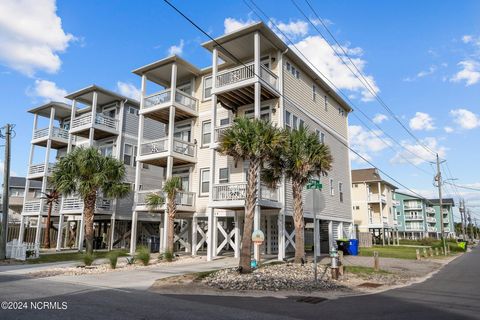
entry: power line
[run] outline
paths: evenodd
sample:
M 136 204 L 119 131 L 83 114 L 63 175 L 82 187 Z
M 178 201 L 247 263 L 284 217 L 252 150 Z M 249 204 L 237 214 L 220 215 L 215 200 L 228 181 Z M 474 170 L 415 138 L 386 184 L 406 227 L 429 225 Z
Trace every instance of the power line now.
M 403 149 L 415 157 L 429 163 L 429 160 L 424 159 L 407 148 L 394 138 L 383 130 L 380 126 L 371 120 L 370 117 L 354 104 L 345 93 L 341 90 L 321 71 L 303 54 L 293 42 L 276 24 L 264 11 L 251 0 L 250 1 L 254 7 L 255 6 L 268 20 L 283 36 L 287 40 L 291 43 L 291 44 L 312 67 L 335 89 L 345 98 L 350 105 L 354 106 L 355 110 L 358 110 L 364 117 L 375 125 L 379 130 Z M 405 160 L 405 161 L 428 175 L 432 175 L 431 174 L 418 166 L 399 152 L 392 147 L 389 142 L 384 139 L 373 130 L 362 120 L 354 113 L 351 114 L 358 120 L 373 134 L 378 138 L 387 146 L 395 152 L 396 152 L 399 157 Z M 259 19 L 263 21 L 262 17 L 251 6 L 244 0 L 244 2 L 255 14 Z
M 454 186 L 458 188 L 465 189 L 473 191 L 476 191 L 480 192 L 480 188 L 477 188 L 465 186 L 460 185 L 449 182 L 444 182 L 447 184 Z
M 326 124 L 325 124 L 333 137 L 342 144 L 348 149 L 354 153 L 360 158 L 383 174 L 390 179 L 410 192 L 415 195 L 416 195 L 430 204 L 435 204 L 430 201 L 418 193 L 403 184 L 394 178 L 386 172 L 376 166 L 370 161 L 353 149 L 346 143 L 336 136 L 341 136 L 338 132 Z M 237 58 L 220 44 L 202 28 L 191 19 L 187 16 L 179 9 L 168 0 L 163 0 L 165 2 L 197 29 L 206 36 L 217 44 L 219 47 L 238 61 L 243 65 L 245 65 Z M 292 101 L 280 93 L 283 98 L 293 103 Z
M 332 49 L 342 62 L 352 73 L 360 82 L 376 99 L 383 108 L 402 126 L 404 130 L 426 150 L 432 154 L 436 154 L 436 152 L 432 150 L 427 146 L 417 137 L 416 137 L 391 109 L 378 94 L 351 58 L 343 47 L 337 40 L 327 26 L 319 16 L 308 0 L 304 0 L 316 17 L 327 31 L 344 54 L 348 59 L 360 76 L 360 77 L 356 74 L 344 60 L 342 56 L 337 51 L 322 34 L 317 27 L 311 20 L 297 4 L 294 0 L 290 0 L 295 6 L 309 22 L 314 28 L 322 37 Z

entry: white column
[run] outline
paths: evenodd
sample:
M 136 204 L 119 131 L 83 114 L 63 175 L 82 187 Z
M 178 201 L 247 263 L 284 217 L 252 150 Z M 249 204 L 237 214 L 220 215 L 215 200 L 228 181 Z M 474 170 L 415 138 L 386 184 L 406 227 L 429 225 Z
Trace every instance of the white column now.
M 191 240 L 192 238 L 191 245 L 191 250 L 192 256 L 196 256 L 197 251 L 196 246 L 197 248 L 197 230 L 198 220 L 196 216 L 193 216 L 192 219 L 191 229 L 192 235 Z
M 383 215 L 383 205 L 381 197 L 382 192 L 381 191 L 381 184 L 382 183 L 378 182 L 378 197 L 380 210 L 380 214 L 382 226 L 382 243 L 383 247 L 385 245 L 386 229 L 384 228 Z
M 212 250 L 213 248 L 212 256 L 213 258 L 217 257 L 218 238 L 218 218 L 214 210 L 213 219 L 213 226 L 214 226 L 213 231 Z
M 97 104 L 98 94 L 95 90 L 93 93 L 93 98 L 91 110 L 91 124 L 89 135 L 89 147 L 91 147 L 93 146 L 94 138 L 94 128 L 96 116 L 97 108 Z
M 316 234 L 314 238 L 315 240 L 315 249 L 317 257 L 319 257 L 321 253 L 320 242 L 321 244 L 320 233 L 320 221 L 319 219 L 315 219 L 314 223 L 316 224 Z
M 271 243 L 272 239 L 271 234 L 271 216 L 269 215 L 267 216 L 266 217 L 266 232 L 267 246 L 266 250 L 268 255 L 270 255 L 272 252 L 272 248 Z
M 84 215 L 84 214 L 82 211 L 81 218 L 79 231 L 78 246 L 78 251 L 83 251 L 83 246 L 85 230 Z
M 282 262 L 285 258 L 285 212 L 283 208 L 282 208 L 279 213 L 277 222 L 278 234 L 278 260 Z
M 18 239 L 18 242 L 22 243 L 23 241 L 24 235 L 25 223 L 25 219 L 26 217 L 22 214 L 20 218 L 20 227 Z
M 45 156 L 44 165 L 44 171 L 42 179 L 42 185 L 41 189 L 42 197 L 40 200 L 40 206 L 39 210 L 37 228 L 36 227 L 35 242 L 36 244 L 40 244 L 41 239 L 40 241 L 42 222 L 42 218 L 43 208 L 45 201 L 43 196 L 47 190 L 48 178 L 47 180 L 48 175 L 49 161 L 50 157 L 51 145 L 51 141 L 53 129 L 55 114 L 55 109 L 53 106 L 50 110 L 49 129 L 48 137 Z M 25 191 L 28 192 L 28 190 Z
M 240 235 L 241 225 L 239 214 L 238 212 L 235 212 L 234 219 L 235 226 L 234 228 L 235 238 L 234 258 L 238 258 L 240 257 L 241 241 Z
M 113 214 L 111 218 L 110 231 L 110 239 L 109 243 L 108 250 L 112 250 L 113 248 L 113 244 L 115 240 L 114 231 L 115 233 L 115 221 L 116 223 L 115 217 Z
M 71 112 L 70 121 L 70 130 L 73 124 L 73 120 L 75 119 L 76 113 L 76 99 L 72 100 Z M 67 153 L 71 152 L 73 143 L 73 136 L 69 131 L 69 136 L 67 149 Z
M 159 252 L 164 252 L 165 245 L 164 236 L 165 232 L 164 231 L 164 227 L 162 219 L 162 217 L 160 217 L 159 226 Z
M 136 238 L 137 233 L 138 213 L 137 211 L 133 211 L 132 220 L 131 234 L 130 249 L 130 253 L 131 255 L 135 254 L 136 250 L 136 244 L 137 236 Z
M 60 213 L 59 218 L 58 228 L 57 237 L 56 247 L 56 251 L 60 251 L 62 246 L 61 245 L 62 241 L 62 237 L 63 231 L 62 233 L 63 227 L 63 221 L 64 217 L 62 213 Z
M 166 211 L 165 210 L 163 217 L 163 237 L 162 241 L 163 243 L 162 252 L 165 252 L 167 248 L 168 234 L 168 216 Z
M 333 223 L 334 222 L 330 221 L 328 223 L 328 228 L 329 244 L 329 250 L 334 246 L 333 229 Z
M 190 222 L 193 220 L 189 219 L 186 219 L 186 224 L 187 222 L 185 229 L 186 227 L 185 239 L 186 237 L 185 241 L 186 245 L 185 246 L 185 252 L 187 253 L 191 252 L 191 241 L 190 232 L 192 223 Z
M 144 115 L 139 113 L 139 118 L 137 148 L 137 158 L 135 176 L 135 183 L 134 204 L 134 208 L 138 200 L 138 191 L 140 190 L 141 178 L 141 164 L 139 158 L 141 151 L 141 145 L 143 140 L 144 124 Z M 135 254 L 136 249 L 137 225 L 138 213 L 135 211 L 133 211 L 132 218 L 132 224 L 130 246 L 130 250 L 131 254 Z M 144 75 L 142 75 L 141 82 L 141 89 L 140 110 L 144 109 L 144 99 L 146 92 L 146 83 L 147 77 Z
M 254 87 L 254 113 L 255 119 L 260 119 L 261 107 L 261 85 L 259 81 L 260 71 L 260 35 L 258 31 L 254 35 L 254 57 L 255 77 L 256 81 Z M 260 176 L 258 176 L 257 183 L 257 202 L 255 207 L 254 222 L 254 230 L 260 229 L 261 209 L 259 205 L 260 190 L 261 186 L 260 181 Z M 254 246 L 254 256 L 259 258 L 259 246 Z M 244 235 L 247 236 L 252 236 L 250 235 Z

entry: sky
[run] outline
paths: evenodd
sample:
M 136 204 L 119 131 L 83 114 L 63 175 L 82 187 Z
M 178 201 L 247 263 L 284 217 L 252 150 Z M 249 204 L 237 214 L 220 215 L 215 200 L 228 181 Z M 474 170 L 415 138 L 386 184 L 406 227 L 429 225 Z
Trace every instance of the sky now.
M 273 1 L 259 0 L 247 6 L 244 1 L 186 1 L 172 0 L 174 4 L 212 36 L 219 36 L 262 18 L 294 49 L 305 55 L 310 63 L 338 88 L 355 110 L 349 117 L 350 147 L 394 179 L 393 183 L 402 189 L 406 187 L 427 197 L 433 197 L 437 194 L 433 182 L 435 153 L 448 161 L 441 167 L 444 178 L 455 178 L 458 185 L 480 189 L 480 175 L 477 165 L 480 161 L 479 141 L 480 135 L 480 1 L 325 1 L 285 0 Z M 16 135 L 13 140 L 12 175 L 26 175 L 33 117 L 27 110 L 50 100 L 62 100 L 66 94 L 94 83 L 131 97 L 139 97 L 140 78 L 130 71 L 171 54 L 178 54 L 201 68 L 209 65 L 212 56 L 199 45 L 208 39 L 162 1 L 107 1 L 1 0 L 0 5 L 0 98 L 3 104 L 0 108 L 0 124 L 14 123 Z M 480 221 L 480 192 L 453 187 L 446 184 L 445 196 L 463 196 Z M 365 168 L 371 165 L 352 153 L 352 168 Z M 0 170 L 4 150 L 0 147 Z M 298 10 L 295 4 L 305 13 L 306 17 Z M 258 7 L 268 16 L 263 17 Z M 34 159 L 42 157 L 38 152 Z

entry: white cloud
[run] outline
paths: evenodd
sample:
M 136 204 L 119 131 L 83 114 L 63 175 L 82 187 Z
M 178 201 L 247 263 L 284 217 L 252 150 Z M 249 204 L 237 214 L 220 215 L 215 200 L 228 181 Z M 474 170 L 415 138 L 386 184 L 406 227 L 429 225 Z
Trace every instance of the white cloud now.
M 462 37 L 462 41 L 467 44 L 471 42 L 473 40 L 473 36 L 471 35 L 465 35 Z
M 373 122 L 377 124 L 379 124 L 389 119 L 385 114 L 376 114 L 373 119 Z
M 341 90 L 348 90 L 352 92 L 360 92 L 363 101 L 370 101 L 374 99 L 373 95 L 370 92 L 352 73 L 344 64 L 340 58 L 335 53 L 326 41 L 320 36 L 309 36 L 294 45 L 310 60 L 313 65 L 337 86 Z M 380 91 L 375 82 L 373 76 L 369 75 L 365 75 L 365 70 L 366 61 L 360 58 L 362 52 L 361 48 L 350 48 L 348 44 L 343 47 L 357 67 L 362 72 L 375 93 Z M 350 69 L 355 71 L 355 67 L 351 65 L 347 58 L 341 55 L 346 63 L 350 65 Z M 341 49 L 337 46 L 334 46 L 337 52 L 341 54 Z M 292 50 L 297 51 L 293 46 Z
M 366 129 L 361 126 L 357 125 L 351 125 L 348 129 L 349 131 L 350 147 L 357 152 L 366 159 L 370 161 L 372 159 L 372 155 L 374 155 L 380 152 L 391 145 L 391 142 L 387 139 L 385 137 L 382 131 L 378 130 L 367 131 Z M 358 162 L 364 162 L 360 157 L 353 153 L 351 153 L 351 160 Z
M 433 65 L 431 66 L 430 66 L 428 70 L 423 70 L 418 73 L 417 72 L 417 77 L 420 78 L 433 74 L 437 69 L 437 66 Z
M 480 79 L 480 63 L 472 59 L 467 59 L 469 60 L 464 60 L 459 62 L 458 64 L 461 68 L 461 70 L 457 72 L 454 76 L 450 78 L 450 81 L 455 82 L 460 82 L 465 81 L 466 87 L 477 83 Z
M 424 130 L 428 131 L 436 129 L 435 128 L 434 124 L 433 119 L 429 114 L 421 112 L 416 112 L 415 116 L 414 117 L 410 119 L 409 124 L 411 129 L 414 130 Z
M 466 109 L 456 109 L 450 111 L 450 114 L 453 118 L 454 122 L 464 129 L 473 129 L 477 127 L 480 127 L 480 116 Z
M 61 102 L 67 102 L 67 99 L 65 99 L 66 94 L 67 96 L 67 92 L 64 88 L 59 88 L 56 83 L 51 81 L 45 80 L 35 80 L 35 83 L 33 89 L 28 89 L 27 92 L 28 95 L 43 98 L 44 102 L 56 101 Z
M 452 127 L 446 126 L 445 125 L 444 130 L 446 133 L 452 133 L 454 130 Z
M 224 21 L 224 32 L 225 34 L 230 33 L 247 26 L 256 22 L 256 21 L 249 18 L 248 19 L 244 21 L 244 20 L 227 17 Z
M 407 163 L 407 158 L 412 164 L 419 165 L 428 161 L 435 161 L 435 155 L 431 151 L 438 153 L 439 157 L 444 158 L 446 154 L 447 148 L 440 145 L 437 139 L 433 137 L 428 137 L 419 141 L 422 143 L 413 144 L 409 141 L 402 141 L 401 144 L 406 150 L 403 150 L 399 152 L 392 158 L 391 163 Z
M 185 40 L 181 39 L 179 44 L 177 45 L 172 45 L 168 50 L 168 55 L 182 55 L 184 46 L 184 41 Z
M 308 33 L 308 26 L 309 26 L 308 22 L 302 20 L 292 21 L 286 23 L 272 19 L 272 21 L 268 23 L 269 27 L 276 32 L 278 31 L 277 28 L 281 31 L 277 34 L 285 41 L 283 34 L 291 40 L 293 40 L 299 37 L 305 37 Z
M 55 0 L 46 0 L 42 1 L 34 0 L 24 0 L 20 1 L 12 0 L 4 0 L 0 2 L 0 62 L 9 67 L 29 76 L 33 76 L 35 72 L 40 70 L 50 73 L 54 73 L 58 71 L 61 65 L 61 60 L 58 54 L 65 51 L 71 41 L 75 39 L 73 35 L 65 32 L 62 28 L 62 23 L 61 18 L 57 16 Z
M 126 83 L 118 80 L 117 85 L 117 91 L 122 95 L 139 101 L 141 96 L 141 90 L 130 83 Z

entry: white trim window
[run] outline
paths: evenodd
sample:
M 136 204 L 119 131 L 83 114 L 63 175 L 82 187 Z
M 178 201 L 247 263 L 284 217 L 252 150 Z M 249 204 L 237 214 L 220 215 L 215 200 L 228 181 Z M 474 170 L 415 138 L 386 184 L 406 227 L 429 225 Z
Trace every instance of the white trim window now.
M 316 86 L 314 83 L 312 86 L 312 98 L 313 102 L 316 102 L 316 97 L 317 93 Z
M 209 76 L 205 76 L 203 79 L 203 100 L 207 100 L 211 99 L 213 83 L 212 81 L 212 77 L 211 75 Z
M 290 130 L 292 129 L 291 124 L 291 113 L 289 111 L 285 111 L 285 120 L 284 118 L 285 127 Z
M 138 109 L 131 106 L 129 106 L 128 109 L 128 113 L 131 114 L 138 116 Z
M 210 186 L 210 169 L 208 168 L 202 168 L 204 169 L 200 169 L 200 194 L 201 196 L 205 196 L 208 195 Z
M 227 168 L 220 168 L 219 171 L 219 182 L 220 184 L 224 184 L 229 183 L 229 169 Z
M 328 111 L 328 96 L 326 95 L 324 95 L 324 105 L 325 111 Z
M 212 125 L 211 120 L 207 120 L 202 122 L 202 138 L 201 143 L 202 147 L 207 146 L 211 143 L 212 133 Z
M 129 166 L 132 165 L 133 153 L 133 145 L 125 143 L 124 145 L 123 160 L 124 164 Z
M 260 112 L 260 119 L 266 121 L 270 121 L 271 117 L 270 115 L 271 109 L 270 111 L 270 106 L 262 106 Z M 255 116 L 255 112 L 253 108 L 251 109 L 245 110 L 245 114 L 244 112 L 245 117 L 249 119 L 253 119 Z
M 343 202 L 344 200 L 343 185 L 343 183 L 341 182 L 338 183 L 339 198 L 340 202 Z
M 330 195 L 333 196 L 335 195 L 335 193 L 334 180 L 332 179 L 330 179 Z

